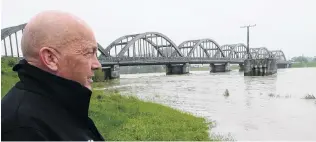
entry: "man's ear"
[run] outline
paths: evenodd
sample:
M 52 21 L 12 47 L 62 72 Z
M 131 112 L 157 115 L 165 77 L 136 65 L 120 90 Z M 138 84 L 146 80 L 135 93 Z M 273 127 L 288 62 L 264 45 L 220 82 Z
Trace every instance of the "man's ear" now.
M 44 65 L 49 69 L 54 72 L 58 70 L 58 60 L 56 51 L 54 49 L 47 47 L 42 47 L 39 52 L 39 55 L 41 60 L 43 64 Z

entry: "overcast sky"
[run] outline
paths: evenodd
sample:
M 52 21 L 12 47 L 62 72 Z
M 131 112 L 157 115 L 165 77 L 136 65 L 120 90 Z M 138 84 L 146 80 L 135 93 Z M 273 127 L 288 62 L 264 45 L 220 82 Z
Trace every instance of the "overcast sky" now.
M 250 30 L 250 47 L 259 47 L 263 46 L 271 50 L 282 49 L 288 58 L 304 54 L 306 56 L 316 56 L 316 1 L 312 0 L 212 0 L 84 0 L 2 0 L 1 9 L 1 28 L 12 26 L 27 22 L 34 15 L 44 10 L 61 10 L 73 13 L 86 21 L 93 29 L 99 43 L 104 47 L 108 46 L 114 40 L 124 35 L 151 31 L 160 32 L 167 36 L 178 45 L 183 41 L 192 39 L 209 38 L 213 39 L 220 44 L 246 43 L 246 30 L 239 27 L 250 24 L 258 25 Z

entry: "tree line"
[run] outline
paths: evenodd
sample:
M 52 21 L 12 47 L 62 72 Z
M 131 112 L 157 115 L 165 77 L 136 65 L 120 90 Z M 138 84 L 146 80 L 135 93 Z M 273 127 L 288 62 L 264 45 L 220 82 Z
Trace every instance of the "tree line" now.
M 291 58 L 291 61 L 294 62 L 306 63 L 309 62 L 316 62 L 316 56 L 312 57 L 305 56 L 301 55 L 303 56 L 298 56 Z

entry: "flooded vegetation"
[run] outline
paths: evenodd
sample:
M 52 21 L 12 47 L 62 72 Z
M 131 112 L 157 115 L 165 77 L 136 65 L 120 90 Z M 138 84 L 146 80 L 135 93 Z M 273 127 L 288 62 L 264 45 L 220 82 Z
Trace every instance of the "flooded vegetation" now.
M 316 99 L 314 95 L 310 94 L 307 95 L 303 98 L 308 99 Z
M 224 96 L 227 97 L 229 96 L 229 92 L 227 88 L 224 93 Z
M 286 95 L 282 96 L 278 94 L 279 95 L 276 95 L 272 93 L 271 93 L 267 96 L 274 98 L 283 98 L 288 99 L 286 98 L 291 98 L 291 95 Z

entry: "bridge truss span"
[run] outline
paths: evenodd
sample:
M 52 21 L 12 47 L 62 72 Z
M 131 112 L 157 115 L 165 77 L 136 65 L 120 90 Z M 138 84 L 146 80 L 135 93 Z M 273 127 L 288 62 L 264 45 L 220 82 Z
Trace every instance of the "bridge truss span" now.
M 216 52 L 218 52 L 222 53 L 222 52 L 218 43 L 215 41 L 211 39 L 200 39 L 198 40 L 190 40 L 182 42 L 178 47 L 185 57 L 191 57 L 196 58 L 194 57 L 201 58 L 213 58 Z M 174 52 L 172 56 L 176 56 Z
M 226 44 L 221 46 L 220 48 L 222 52 L 221 54 L 221 52 L 217 52 L 215 55 L 215 57 L 219 58 L 223 58 L 226 57 L 224 58 L 237 59 L 246 59 L 247 57 L 247 48 L 243 43 L 239 43 L 237 44 Z
M 4 50 L 1 51 L 4 51 L 4 56 L 20 57 L 22 56 L 21 52 L 22 52 L 20 48 L 20 42 L 23 32 L 24 26 L 25 28 L 26 23 L 22 24 L 15 26 L 2 29 L 1 30 L 1 39 Z M 15 42 L 11 40 L 15 39 Z
M 270 51 L 271 56 L 277 59 L 278 61 L 285 62 L 287 61 L 284 53 L 282 50 L 272 50 L 274 51 Z
M 269 50 L 265 47 L 261 47 L 257 48 L 252 48 L 250 49 L 250 53 L 253 59 L 257 59 L 270 58 L 272 57 Z
M 123 36 L 119 38 L 110 44 L 105 50 L 106 53 L 102 55 L 114 57 L 153 57 L 151 58 L 160 57 L 171 57 L 171 52 L 175 52 L 177 56 L 181 57 L 183 56 L 182 54 L 173 41 L 166 36 L 160 33 L 156 32 L 148 32 L 144 33 L 124 36 Z

